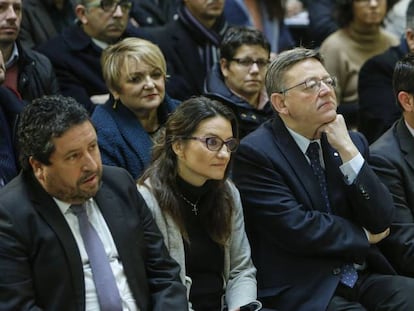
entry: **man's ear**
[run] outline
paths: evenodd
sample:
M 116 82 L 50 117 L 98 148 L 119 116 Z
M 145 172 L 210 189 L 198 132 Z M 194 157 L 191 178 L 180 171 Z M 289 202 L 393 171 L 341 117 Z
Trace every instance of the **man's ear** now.
M 288 108 L 285 104 L 285 98 L 284 94 L 276 93 L 272 93 L 270 97 L 270 99 L 273 109 L 277 112 L 282 115 L 288 115 Z
M 83 24 L 87 24 L 88 22 L 88 20 L 86 14 L 86 10 L 87 10 L 85 6 L 80 4 L 77 4 L 75 8 L 75 13 L 77 17 L 78 20 Z
M 227 78 L 228 74 L 228 69 L 229 63 L 226 58 L 221 58 L 220 61 L 220 69 L 222 73 L 224 78 Z
M 31 156 L 29 159 L 29 162 L 32 168 L 34 174 L 36 178 L 40 181 L 44 181 L 44 166 L 42 163 L 35 159 Z
M 404 111 L 410 112 L 414 111 L 414 102 L 413 95 L 412 95 L 409 93 L 404 91 L 400 91 L 397 97 L 400 104 Z

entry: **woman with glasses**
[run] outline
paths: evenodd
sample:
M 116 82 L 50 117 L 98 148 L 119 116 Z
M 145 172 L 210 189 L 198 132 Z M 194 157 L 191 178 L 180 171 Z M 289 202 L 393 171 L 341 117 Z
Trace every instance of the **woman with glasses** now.
M 165 243 L 172 257 L 180 264 L 182 281 L 188 288 L 189 300 L 194 310 L 236 310 L 246 304 L 255 304 L 257 308 L 261 305 L 255 301 L 257 293 L 255 276 L 256 272 L 250 257 L 250 248 L 244 229 L 244 222 L 239 193 L 233 184 L 227 178 L 231 155 L 238 145 L 236 121 L 232 112 L 218 102 L 204 97 L 193 97 L 183 102 L 170 117 L 165 126 L 165 134 L 153 149 L 153 163 L 145 172 L 138 182 L 138 187 L 153 215 L 164 237 Z
M 329 73 L 337 77 L 338 81 L 336 90 L 337 98 L 339 103 L 338 110 L 344 117 L 349 128 L 356 128 L 357 123 L 358 101 L 358 75 L 361 67 L 365 61 L 375 55 L 382 53 L 391 46 L 399 44 L 398 39 L 392 34 L 383 30 L 381 26 L 390 3 L 395 0 L 344 0 L 338 2 L 336 9 L 338 23 L 340 28 L 324 40 L 321 46 L 320 50 L 325 59 L 325 66 Z
M 273 116 L 273 112 L 267 95 L 264 89 L 264 85 L 265 75 L 269 64 L 270 50 L 270 45 L 262 32 L 252 28 L 240 26 L 229 28 L 225 34 L 220 46 L 220 63 L 215 64 L 207 77 L 204 88 L 204 92 L 205 96 L 218 100 L 233 110 L 238 121 L 239 127 L 239 135 L 240 139 L 257 128 L 261 124 Z
M 140 176 L 150 162 L 151 156 L 151 149 L 156 138 L 161 132 L 168 115 L 175 109 L 179 102 L 168 97 L 165 92 L 166 64 L 164 57 L 158 46 L 146 40 L 137 38 L 127 38 L 111 46 L 103 51 L 101 60 L 104 79 L 111 94 L 110 98 L 105 104 L 97 106 L 92 115 L 92 119 L 97 129 L 98 140 L 103 164 L 124 167 L 136 179 Z

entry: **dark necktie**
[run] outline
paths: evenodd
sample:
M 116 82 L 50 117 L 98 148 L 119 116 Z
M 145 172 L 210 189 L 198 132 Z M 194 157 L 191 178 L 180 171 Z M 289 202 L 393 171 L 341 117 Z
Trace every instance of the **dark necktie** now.
M 317 177 L 321 192 L 322 197 L 324 198 L 325 204 L 325 208 L 327 212 L 331 212 L 327 188 L 327 184 L 324 170 L 321 165 L 320 161 L 319 152 L 319 145 L 316 141 L 309 144 L 306 154 L 309 157 L 311 166 L 313 170 L 315 176 Z M 344 264 L 342 267 L 342 271 L 340 281 L 345 285 L 352 288 L 355 284 L 357 280 L 358 276 L 357 272 L 353 264 Z
M 105 251 L 104 246 L 96 231 L 89 221 L 87 215 L 85 205 L 71 205 L 71 209 L 77 217 L 80 231 L 90 263 L 93 278 L 101 311 L 122 311 L 122 305 L 121 300 L 114 275 L 110 266 L 108 258 Z
M 319 145 L 317 142 L 314 142 L 310 143 L 305 154 L 309 157 L 311 166 L 313 170 L 314 175 L 317 177 L 320 188 L 321 194 L 324 200 L 325 206 L 325 211 L 327 212 L 331 212 L 328 194 L 327 185 L 324 169 L 322 167 L 320 162 L 319 151 Z

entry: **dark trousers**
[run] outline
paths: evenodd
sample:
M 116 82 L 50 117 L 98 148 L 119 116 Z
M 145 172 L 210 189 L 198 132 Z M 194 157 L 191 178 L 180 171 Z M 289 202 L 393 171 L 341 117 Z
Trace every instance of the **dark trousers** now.
M 327 311 L 369 311 L 373 310 L 380 311 L 414 311 L 414 279 L 402 276 L 361 273 L 353 289 L 339 283 L 333 298 L 328 305 Z

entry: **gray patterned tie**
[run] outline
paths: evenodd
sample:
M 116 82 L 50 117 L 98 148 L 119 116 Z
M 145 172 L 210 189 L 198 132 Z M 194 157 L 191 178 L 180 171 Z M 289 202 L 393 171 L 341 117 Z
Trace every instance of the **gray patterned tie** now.
M 116 283 L 116 281 L 111 268 L 102 242 L 93 226 L 89 222 L 85 206 L 83 205 L 71 205 L 71 209 L 77 217 L 80 231 L 90 263 L 93 278 L 101 311 L 122 311 L 122 303 Z
M 331 212 L 327 188 L 327 184 L 324 170 L 321 165 L 320 161 L 319 152 L 319 145 L 316 141 L 309 144 L 306 154 L 309 157 L 311 166 L 313 170 L 315 176 L 317 177 L 321 192 L 325 202 L 325 209 L 327 212 Z M 357 272 L 353 264 L 348 263 L 342 266 L 342 271 L 341 275 L 340 282 L 347 286 L 352 288 L 355 284 L 358 278 Z

